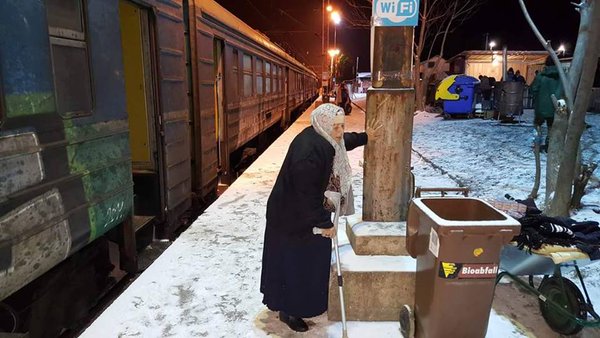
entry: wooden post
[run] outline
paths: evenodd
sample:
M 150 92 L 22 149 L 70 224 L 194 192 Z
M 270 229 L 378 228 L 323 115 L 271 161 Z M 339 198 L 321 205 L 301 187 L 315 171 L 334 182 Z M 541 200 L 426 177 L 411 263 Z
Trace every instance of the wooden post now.
M 364 190 L 363 203 L 363 221 L 396 222 L 405 220 L 412 195 L 412 187 L 410 173 L 414 105 L 414 90 L 412 78 L 412 52 L 414 33 L 414 27 L 373 27 L 373 65 L 372 69 L 373 87 L 367 91 L 367 125 L 374 121 L 384 125 L 383 135 L 377 140 L 369 143 L 365 150 Z

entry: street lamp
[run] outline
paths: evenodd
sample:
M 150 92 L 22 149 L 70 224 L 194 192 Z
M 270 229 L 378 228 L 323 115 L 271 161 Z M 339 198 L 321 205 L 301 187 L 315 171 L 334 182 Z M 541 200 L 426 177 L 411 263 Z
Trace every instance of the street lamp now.
M 557 53 L 561 55 L 562 55 L 566 52 L 566 48 L 565 48 L 564 44 L 561 44 L 557 50 Z
M 334 48 L 337 48 L 337 24 L 338 26 L 341 22 L 341 16 L 339 12 L 335 11 L 331 13 L 331 19 L 334 23 L 335 24 L 334 29 Z
M 337 11 L 335 11 L 331 13 L 331 18 L 332 20 L 336 25 L 340 23 L 341 21 L 341 17 L 339 12 Z
M 323 67 L 322 71 L 324 72 L 327 65 L 327 56 L 326 52 L 330 47 L 330 31 L 329 29 L 330 25 L 330 21 L 329 19 L 331 14 L 330 14 L 333 10 L 333 6 L 330 5 L 330 0 L 322 0 L 322 53 L 323 59 L 322 63 Z M 326 4 L 327 1 L 327 6 Z
M 331 58 L 331 70 L 333 71 L 334 60 L 335 56 L 336 56 L 340 54 L 340 50 L 338 49 L 330 49 L 328 52 Z
M 496 45 L 495 41 L 491 41 L 490 40 L 489 45 L 490 50 L 494 50 L 493 49 Z

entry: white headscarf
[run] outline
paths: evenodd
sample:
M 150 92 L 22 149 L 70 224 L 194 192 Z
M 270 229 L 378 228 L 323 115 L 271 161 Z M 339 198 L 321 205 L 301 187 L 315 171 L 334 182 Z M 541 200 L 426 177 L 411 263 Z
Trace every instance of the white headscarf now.
M 335 154 L 333 162 L 333 175 L 339 177 L 340 181 L 340 192 L 346 201 L 348 201 L 348 194 L 351 188 L 351 182 L 352 172 L 345 146 L 343 136 L 339 143 L 335 141 L 331 135 L 336 118 L 345 117 L 344 108 L 329 103 L 321 105 L 314 110 L 311 115 L 311 124 L 318 134 L 327 140 L 335 149 Z M 345 210 L 344 205 L 341 210 Z

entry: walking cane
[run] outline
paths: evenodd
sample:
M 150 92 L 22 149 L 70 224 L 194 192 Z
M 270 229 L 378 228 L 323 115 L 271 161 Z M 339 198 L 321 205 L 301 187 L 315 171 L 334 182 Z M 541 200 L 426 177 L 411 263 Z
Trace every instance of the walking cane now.
M 346 317 L 343 293 L 343 280 L 341 272 L 341 267 L 339 249 L 337 236 L 338 222 L 340 213 L 341 195 L 339 192 L 330 191 L 326 191 L 324 194 L 327 199 L 335 206 L 334 222 L 333 222 L 335 230 L 335 236 L 333 237 L 333 241 L 336 259 L 336 263 L 338 282 L 340 301 L 342 321 L 342 338 L 348 338 L 347 331 Z M 321 234 L 322 230 L 321 228 L 316 228 L 316 227 L 312 229 L 314 234 Z

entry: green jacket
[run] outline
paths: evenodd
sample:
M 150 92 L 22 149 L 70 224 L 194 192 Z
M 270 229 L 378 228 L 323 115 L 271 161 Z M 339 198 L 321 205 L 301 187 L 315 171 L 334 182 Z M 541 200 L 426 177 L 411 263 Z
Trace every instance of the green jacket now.
M 557 99 L 562 99 L 564 95 L 562 86 L 556 66 L 546 66 L 535 78 L 531 86 L 531 90 L 533 94 L 535 112 L 535 116 L 538 117 L 549 118 L 554 117 L 555 108 L 550 95 L 554 94 Z

